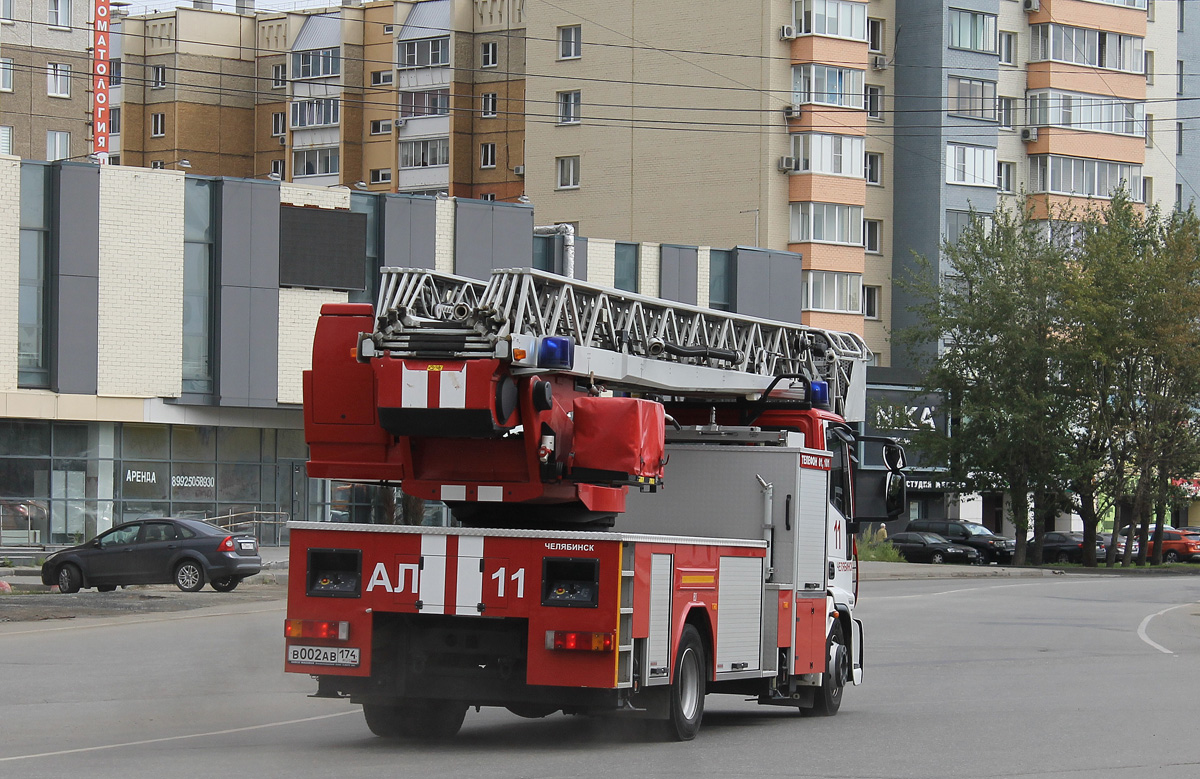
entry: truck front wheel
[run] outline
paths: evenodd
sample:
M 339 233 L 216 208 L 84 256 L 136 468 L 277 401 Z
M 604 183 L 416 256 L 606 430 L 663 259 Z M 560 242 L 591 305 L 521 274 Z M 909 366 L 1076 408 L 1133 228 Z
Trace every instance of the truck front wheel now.
M 387 738 L 412 738 L 430 740 L 450 739 L 461 729 L 468 704 L 450 701 L 425 700 L 421 701 L 405 701 L 393 703 L 364 703 L 363 708 L 365 720 L 371 732 L 377 736 Z
M 706 684 L 706 663 L 703 643 L 695 626 L 687 625 L 682 632 L 677 651 L 673 677 L 670 689 L 670 713 L 667 722 L 667 736 L 673 740 L 686 741 L 694 739 L 699 729 L 703 715 Z
M 827 644 L 827 668 L 822 680 L 822 684 L 816 691 L 812 713 L 821 716 L 834 716 L 840 708 L 843 691 L 849 677 L 849 666 L 850 660 L 849 651 L 846 647 L 840 622 L 834 621 Z

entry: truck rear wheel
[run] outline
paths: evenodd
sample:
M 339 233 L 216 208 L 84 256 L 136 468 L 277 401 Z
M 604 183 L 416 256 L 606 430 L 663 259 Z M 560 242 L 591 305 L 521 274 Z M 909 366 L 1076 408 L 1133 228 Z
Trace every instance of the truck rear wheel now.
M 822 679 L 822 684 L 816 691 L 812 713 L 819 716 L 834 716 L 840 708 L 843 691 L 849 677 L 850 654 L 844 640 L 841 624 L 835 620 L 827 642 L 827 659 L 828 667 Z
M 667 737 L 673 740 L 686 741 L 694 739 L 699 729 L 703 715 L 707 668 L 703 643 L 699 633 L 693 625 L 686 625 L 682 633 L 677 651 L 672 682 L 670 686 L 670 711 L 666 726 Z
M 422 700 L 393 703 L 363 703 L 364 717 L 371 732 L 379 737 L 433 740 L 450 739 L 459 732 L 464 720 L 468 704 L 451 701 Z

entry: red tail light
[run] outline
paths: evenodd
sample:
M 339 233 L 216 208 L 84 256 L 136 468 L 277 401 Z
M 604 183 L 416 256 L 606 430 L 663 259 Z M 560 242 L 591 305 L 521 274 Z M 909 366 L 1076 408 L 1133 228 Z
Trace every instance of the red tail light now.
M 613 633 L 605 633 L 574 631 L 546 631 L 546 648 L 552 650 L 583 651 L 607 652 L 613 650 L 614 637 Z
M 350 626 L 349 622 L 341 621 L 294 620 L 285 620 L 285 638 L 314 638 L 348 640 Z
M 218 547 L 218 551 L 235 551 L 234 536 L 227 536 L 220 544 Z

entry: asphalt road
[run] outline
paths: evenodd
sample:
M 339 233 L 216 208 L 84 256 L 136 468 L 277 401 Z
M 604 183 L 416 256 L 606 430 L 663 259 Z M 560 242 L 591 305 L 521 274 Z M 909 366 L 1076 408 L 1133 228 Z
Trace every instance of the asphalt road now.
M 283 601 L 230 599 L 189 611 L 0 624 L 0 777 L 82 777 L 136 779 L 167 776 L 358 777 L 761 777 L 1084 777 L 1169 779 L 1200 776 L 1200 748 L 1195 715 L 1200 680 L 1200 577 L 1063 576 L 1038 579 L 961 579 L 866 582 L 860 614 L 866 623 L 868 668 L 865 685 L 848 690 L 840 715 L 829 719 L 808 718 L 731 698 L 710 696 L 700 738 L 689 744 L 660 743 L 641 724 L 560 716 L 531 722 L 497 710 L 470 711 L 459 739 L 438 747 L 390 742 L 371 737 L 356 706 L 306 697 L 316 686 L 309 678 L 281 673 Z

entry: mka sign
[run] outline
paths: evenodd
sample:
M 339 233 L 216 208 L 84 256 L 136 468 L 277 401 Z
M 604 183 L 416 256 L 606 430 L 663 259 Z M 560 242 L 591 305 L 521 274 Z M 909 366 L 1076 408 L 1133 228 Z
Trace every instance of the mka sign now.
M 950 433 L 942 396 L 895 389 L 885 390 L 868 388 L 868 410 L 866 426 L 866 434 L 892 437 L 907 445 L 917 431 Z M 910 473 L 930 465 L 921 463 L 919 454 L 911 447 L 905 447 Z M 873 466 L 882 465 L 882 462 L 867 462 Z M 878 460 L 878 454 L 871 459 Z
M 110 0 L 94 0 L 93 39 L 93 87 L 92 92 L 93 136 L 93 150 L 100 164 L 106 164 L 109 152 L 110 120 L 109 90 L 111 73 L 110 52 Z

